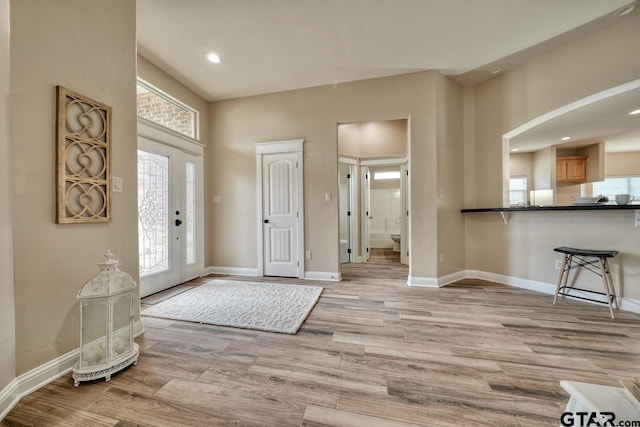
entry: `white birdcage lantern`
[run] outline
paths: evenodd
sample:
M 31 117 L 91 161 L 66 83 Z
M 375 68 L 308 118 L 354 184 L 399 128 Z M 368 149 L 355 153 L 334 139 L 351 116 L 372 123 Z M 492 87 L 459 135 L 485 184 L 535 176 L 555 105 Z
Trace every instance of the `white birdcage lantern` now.
M 104 257 L 104 262 L 99 264 L 100 271 L 82 287 L 77 296 L 80 302 L 80 353 L 79 360 L 73 368 L 74 385 L 78 386 L 81 381 L 89 381 L 102 378 L 109 382 L 112 374 L 119 371 L 132 364 L 136 364 L 139 354 L 139 346 L 134 341 L 133 325 L 134 319 L 134 291 L 137 285 L 130 275 L 118 269 L 119 262 L 109 250 Z

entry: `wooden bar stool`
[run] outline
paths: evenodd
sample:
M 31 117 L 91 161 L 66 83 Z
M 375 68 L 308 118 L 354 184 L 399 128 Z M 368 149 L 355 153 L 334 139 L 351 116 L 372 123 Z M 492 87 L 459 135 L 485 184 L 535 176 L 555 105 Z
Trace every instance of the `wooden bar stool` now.
M 613 305 L 619 308 L 614 286 L 609 267 L 608 259 L 616 256 L 619 251 L 609 250 L 596 250 L 580 249 L 568 247 L 558 247 L 553 249 L 554 251 L 565 254 L 555 293 L 553 304 L 555 306 L 558 296 L 566 296 L 604 304 L 608 304 L 612 319 L 615 319 L 613 309 Z M 568 285 L 569 272 L 573 269 L 584 268 L 601 277 L 603 282 L 604 292 L 600 292 L 584 289 L 575 288 L 572 284 Z M 606 302 L 596 299 L 570 294 L 571 289 L 606 296 Z

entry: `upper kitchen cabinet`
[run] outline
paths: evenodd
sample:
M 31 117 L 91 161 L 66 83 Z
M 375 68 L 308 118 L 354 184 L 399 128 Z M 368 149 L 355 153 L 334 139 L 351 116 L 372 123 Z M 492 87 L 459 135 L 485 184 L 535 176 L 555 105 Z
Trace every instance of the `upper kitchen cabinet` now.
M 557 145 L 556 158 L 556 182 L 571 184 L 594 182 L 604 180 L 604 142 L 598 142 L 585 145 L 573 144 L 575 145 L 563 144 Z
M 586 171 L 587 167 L 587 162 L 588 156 L 570 156 L 566 157 L 556 157 L 556 182 L 582 182 L 586 181 L 587 175 Z

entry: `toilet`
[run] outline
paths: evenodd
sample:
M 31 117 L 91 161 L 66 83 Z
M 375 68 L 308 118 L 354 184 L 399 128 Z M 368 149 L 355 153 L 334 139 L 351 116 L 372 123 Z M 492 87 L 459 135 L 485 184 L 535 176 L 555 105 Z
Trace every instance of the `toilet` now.
M 393 251 L 396 252 L 400 252 L 400 242 L 401 234 L 399 233 L 391 233 L 390 236 L 393 242 Z

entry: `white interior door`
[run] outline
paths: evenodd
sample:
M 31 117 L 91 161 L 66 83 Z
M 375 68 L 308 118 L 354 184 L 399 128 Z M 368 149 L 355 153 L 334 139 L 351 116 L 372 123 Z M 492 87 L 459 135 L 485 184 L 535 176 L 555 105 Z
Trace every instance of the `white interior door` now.
M 370 201 L 371 195 L 370 185 L 371 179 L 369 167 L 363 165 L 362 170 L 362 181 L 363 185 L 362 190 L 362 227 L 363 231 L 362 238 L 363 243 L 362 254 L 364 261 L 369 261 L 370 255 L 370 237 L 371 221 L 372 217 L 371 212 L 371 205 Z
M 299 271 L 298 225 L 299 217 L 298 206 L 297 153 L 293 152 L 284 153 L 264 154 L 262 158 L 262 210 L 263 260 L 264 276 L 298 277 Z
M 138 230 L 140 277 L 140 293 L 142 297 L 158 292 L 186 281 L 198 276 L 200 252 L 198 243 L 199 209 L 198 193 L 199 189 L 200 158 L 183 153 L 180 149 L 152 141 L 143 137 L 138 137 Z

